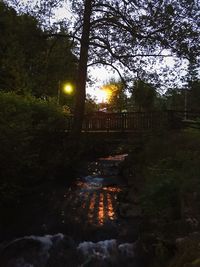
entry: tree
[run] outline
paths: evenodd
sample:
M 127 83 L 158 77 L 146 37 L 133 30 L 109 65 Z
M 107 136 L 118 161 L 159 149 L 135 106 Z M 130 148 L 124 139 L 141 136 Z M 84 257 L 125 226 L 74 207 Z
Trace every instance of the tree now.
M 78 135 L 81 131 L 84 113 L 85 103 L 86 92 L 85 90 L 86 86 L 87 72 L 88 57 L 89 47 L 90 34 L 91 20 L 90 22 L 92 11 L 92 0 L 85 0 L 85 2 L 84 7 L 85 5 L 83 20 L 83 28 L 80 43 L 80 56 L 79 60 L 77 77 L 76 84 L 77 88 L 76 91 L 75 106 L 74 115 L 74 119 L 73 134 Z
M 119 112 L 121 112 L 127 108 L 127 96 L 125 93 L 125 88 L 124 84 L 120 81 L 119 81 L 112 79 L 109 82 L 104 85 L 103 86 L 104 89 L 110 91 L 110 95 L 108 101 L 107 109 L 110 111 Z
M 87 0 L 83 1 L 79 0 L 73 0 L 71 4 L 77 18 L 74 25 L 73 38 L 80 41 L 80 51 L 79 70 L 77 76 L 77 89 L 75 109 L 75 131 L 80 132 L 84 111 L 85 89 L 87 67 L 96 64 L 102 64 L 110 66 L 117 70 L 121 66 L 132 72 L 143 69 L 146 64 L 152 64 L 156 59 L 165 57 L 167 53 L 161 53 L 167 49 L 170 57 L 175 53 L 179 56 L 190 58 L 199 56 L 199 44 L 198 40 L 199 34 L 199 10 L 198 1 L 167 1 L 154 0 L 150 1 L 144 0 Z M 57 1 L 49 1 L 49 3 L 55 3 L 56 6 Z
M 172 110 L 176 110 L 181 111 L 179 110 L 184 110 L 185 106 L 185 96 L 186 90 L 185 92 L 184 88 L 169 88 L 166 92 L 164 96 L 166 103 L 166 105 L 167 109 Z
M 155 107 L 156 91 L 154 87 L 144 81 L 140 80 L 136 80 L 134 83 L 132 90 L 132 96 L 131 96 L 134 102 L 136 109 L 140 111 L 152 111 Z
M 85 108 L 85 114 L 91 114 L 97 111 L 98 110 L 98 106 L 94 98 L 92 98 L 92 96 L 88 94 L 86 95 Z
M 123 65 L 131 71 L 142 66 L 144 57 L 151 58 L 162 57 L 162 49 L 170 49 L 171 54 L 175 52 L 180 56 L 193 57 L 199 53 L 198 44 L 198 16 L 197 18 L 198 5 L 192 1 L 187 7 L 183 1 L 176 2 L 166 1 L 165 2 L 157 1 L 105 1 L 90 1 L 92 14 L 87 22 L 91 24 L 88 28 L 87 37 L 89 32 L 90 42 L 90 49 L 88 65 L 99 64 L 103 64 L 111 66 L 116 69 L 114 62 L 118 62 L 119 65 Z M 85 87 L 82 85 L 77 93 L 78 102 L 84 95 Z M 81 29 L 82 19 L 76 23 L 76 31 L 77 35 Z M 83 111 L 83 103 L 81 109 L 78 105 L 75 107 Z M 79 16 L 81 19 L 82 8 L 81 6 Z M 80 5 L 80 1 L 72 1 Z M 84 19 L 83 26 L 84 28 Z
M 37 22 L 35 18 L 27 15 L 18 16 L 16 12 L 12 8 L 8 8 L 4 3 L 0 3 L 0 17 L 1 15 L 0 28 L 1 33 L 0 48 L 1 57 L 0 62 L 0 71 L 2 75 L 0 77 L 0 89 L 8 91 L 9 90 L 17 91 L 22 93 L 29 89 L 33 86 L 32 81 L 34 80 L 30 77 L 35 73 L 39 73 L 41 69 L 38 67 L 43 64 L 41 64 L 41 56 L 43 51 L 44 43 L 41 39 L 40 40 L 42 31 L 37 27 Z
M 25 14 L 17 14 L 15 10 L 7 6 L 3 3 L 0 3 L 0 32 L 1 36 L 0 43 L 0 90 L 7 91 L 14 91 L 23 94 L 30 93 L 37 97 L 48 96 L 57 96 L 58 88 L 58 82 L 68 80 L 74 82 L 77 63 L 77 59 L 72 52 L 72 44 L 68 37 L 62 38 L 52 36 L 48 36 L 46 30 L 42 30 L 37 19 L 35 17 Z M 59 30 L 61 34 L 66 34 L 67 30 L 60 25 Z
M 44 68 L 41 82 L 40 84 L 43 88 L 43 94 L 46 94 L 48 96 L 57 96 L 57 92 L 59 83 L 70 82 L 73 84 L 75 83 L 75 78 L 77 67 L 77 58 L 72 52 L 71 41 L 66 36 L 65 38 L 57 36 L 51 36 L 46 39 L 47 40 L 45 51 L 45 57 L 43 57 L 44 63 Z M 66 35 L 67 33 L 66 29 L 60 28 L 60 35 Z M 45 31 L 43 36 L 45 37 Z
M 187 81 L 187 88 L 185 94 L 187 109 L 192 110 L 200 110 L 199 104 L 200 102 L 200 81 L 198 71 L 199 68 L 198 63 L 197 61 L 191 60 L 188 65 L 188 73 L 186 77 Z

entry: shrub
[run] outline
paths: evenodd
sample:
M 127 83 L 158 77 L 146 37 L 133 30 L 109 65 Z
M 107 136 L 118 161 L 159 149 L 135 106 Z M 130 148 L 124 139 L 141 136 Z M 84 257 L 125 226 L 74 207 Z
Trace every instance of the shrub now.
M 59 108 L 56 104 L 29 96 L 24 97 L 11 93 L 0 93 L 0 146 L 1 150 L 0 157 L 0 195 L 5 197 L 7 191 L 9 192 L 10 196 L 20 191 L 15 189 L 18 188 L 36 183 L 42 179 L 51 178 L 61 174 L 62 170 L 69 164 L 69 158 L 67 149 L 63 149 L 64 145 L 64 138 L 63 134 L 67 115 Z
M 143 166 L 142 174 L 144 177 L 145 182 L 141 198 L 143 207 L 145 214 L 148 214 L 160 219 L 166 218 L 170 219 L 181 216 L 183 214 L 182 205 L 187 195 L 195 192 L 200 195 L 200 182 L 199 184 L 200 170 L 199 166 L 200 158 L 200 130 L 188 129 L 181 132 L 174 132 L 160 137 L 154 138 L 149 142 L 145 146 L 139 157 L 140 164 Z

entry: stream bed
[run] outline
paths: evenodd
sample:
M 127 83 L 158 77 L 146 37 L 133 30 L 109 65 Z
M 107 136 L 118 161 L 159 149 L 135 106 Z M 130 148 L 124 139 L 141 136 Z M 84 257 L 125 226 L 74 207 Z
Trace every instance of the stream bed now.
M 118 174 L 119 170 L 119 164 L 124 160 L 127 155 L 125 153 L 124 155 L 110 156 L 106 158 L 101 158 L 94 162 L 91 162 L 88 166 L 88 175 L 78 178 L 73 186 L 68 189 L 64 195 L 65 200 L 61 212 L 63 226 L 67 222 L 73 225 L 75 230 L 74 237 L 75 239 L 78 235 L 80 239 L 99 241 L 108 236 L 111 237 L 116 236 L 116 230 L 120 223 L 118 219 L 117 206 L 118 208 L 118 195 L 123 189 L 125 185 Z
M 46 220 L 42 223 L 42 227 L 46 229 L 46 233 L 42 235 L 38 234 L 29 234 L 2 243 L 0 248 L 1 252 L 0 257 L 0 267 L 47 267 L 54 266 L 58 267 L 99 266 L 138 266 L 136 254 L 136 242 L 128 242 L 120 237 L 125 223 L 121 217 L 120 219 L 118 208 L 119 204 L 118 196 L 126 185 L 119 175 L 119 169 L 120 165 L 125 159 L 128 154 L 123 154 L 98 159 L 97 161 L 91 162 L 87 165 L 87 169 L 84 175 L 78 177 L 72 185 L 65 190 L 61 199 L 54 206 L 54 201 L 51 199 L 53 214 L 57 214 L 56 218 L 45 216 Z M 55 193 L 53 189 L 51 197 L 55 198 Z M 48 225 L 55 224 L 52 230 Z

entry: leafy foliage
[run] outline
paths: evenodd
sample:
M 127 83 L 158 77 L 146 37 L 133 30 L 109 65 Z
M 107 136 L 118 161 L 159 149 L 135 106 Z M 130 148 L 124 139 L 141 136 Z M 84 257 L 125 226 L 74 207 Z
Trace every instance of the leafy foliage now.
M 6 194 L 5 190 L 11 188 L 15 191 L 15 188 L 36 183 L 41 180 L 53 178 L 61 175 L 71 162 L 69 158 L 70 156 L 65 145 L 62 132 L 64 132 L 66 117 L 62 110 L 52 103 L 29 96 L 25 97 L 19 96 L 13 93 L 0 93 L 0 145 L 1 149 L 0 158 L 1 163 L 0 172 L 0 191 L 2 194 Z
M 125 92 L 125 85 L 119 80 L 117 80 L 111 79 L 109 82 L 102 86 L 105 90 L 107 89 L 110 93 L 110 95 L 108 101 L 107 108 L 109 111 L 116 112 L 121 112 L 127 108 L 127 96 Z
M 143 166 L 143 174 L 146 181 L 142 199 L 145 213 L 155 216 L 157 219 L 161 220 L 181 218 L 181 216 L 188 216 L 185 212 L 186 210 L 194 216 L 199 216 L 193 206 L 187 206 L 187 203 L 184 203 L 186 196 L 195 193 L 200 194 L 199 179 L 200 172 L 199 168 L 200 152 L 199 140 L 200 132 L 197 130 L 189 130 L 186 131 L 169 136 L 169 134 L 164 140 L 163 137 L 157 139 L 153 138 L 152 141 L 145 146 L 145 150 L 142 152 L 140 160 L 144 159 Z
M 196 58 L 199 54 L 198 38 L 199 34 L 199 29 L 198 25 L 199 21 L 199 7 L 196 1 L 187 2 L 187 6 L 184 1 L 147 1 L 111 1 L 92 1 L 92 11 L 90 37 L 90 51 L 89 64 L 103 64 L 111 66 L 118 69 L 118 67 L 123 65 L 126 69 L 132 72 L 143 70 L 146 64 L 155 63 L 156 58 L 163 59 L 167 53 L 162 53 L 164 49 L 169 49 L 169 54 L 176 54 L 180 57 L 185 57 L 189 59 Z M 83 1 L 72 1 L 74 13 L 76 14 L 77 20 L 75 26 L 75 32 L 77 37 L 81 35 L 84 5 Z
M 66 20 L 66 25 L 72 24 L 73 31 L 72 32 L 73 39 L 81 43 L 77 52 L 80 57 L 77 80 L 77 89 L 75 101 L 75 118 L 78 130 L 80 131 L 84 112 L 86 74 L 88 66 L 100 64 L 110 66 L 122 76 L 119 71 L 120 66 L 124 68 L 125 72 L 124 76 L 131 72 L 135 75 L 139 73 L 147 72 L 147 66 L 152 66 L 167 56 L 171 56 L 175 55 L 192 60 L 196 59 L 199 55 L 199 44 L 198 40 L 199 34 L 199 8 L 198 1 L 161 1 L 155 0 L 150 2 L 145 0 L 136 1 L 128 0 L 129 1 L 98 0 L 94 1 L 90 0 L 71 0 L 71 6 L 75 20 Z M 38 9 L 38 12 L 44 19 L 47 14 L 52 14 L 52 9 L 58 6 L 58 0 L 53 1 L 47 1 L 46 6 L 42 0 L 41 3 L 42 8 L 39 9 L 38 1 L 32 10 Z M 14 5 L 14 1 L 10 0 L 8 1 Z
M 141 80 L 137 80 L 139 81 L 135 81 L 133 86 L 132 93 L 132 97 L 135 104 L 137 110 L 141 111 L 148 110 L 153 110 L 155 106 L 156 93 L 156 89 L 151 85 Z
M 173 110 L 183 110 L 185 109 L 184 104 L 185 106 L 185 99 L 187 92 L 183 89 L 175 88 L 173 88 L 168 89 L 164 96 L 165 98 L 167 108 Z
M 59 81 L 70 80 L 73 82 L 76 68 L 76 57 L 71 53 L 72 47 L 68 38 L 48 36 L 46 32 L 39 26 L 39 23 L 36 18 L 27 14 L 18 15 L 13 8 L 7 7 L 2 1 L 0 4 L 0 31 L 1 35 L 0 46 L 0 90 L 7 91 L 14 91 L 23 94 L 30 93 L 38 97 L 45 96 L 56 96 L 57 94 Z M 67 31 L 67 29 L 60 29 L 60 36 L 64 35 Z
M 88 94 L 87 93 L 85 104 L 85 113 L 87 114 L 91 114 L 96 111 L 98 110 L 97 106 L 98 107 L 95 101 L 95 99 L 94 99 Z

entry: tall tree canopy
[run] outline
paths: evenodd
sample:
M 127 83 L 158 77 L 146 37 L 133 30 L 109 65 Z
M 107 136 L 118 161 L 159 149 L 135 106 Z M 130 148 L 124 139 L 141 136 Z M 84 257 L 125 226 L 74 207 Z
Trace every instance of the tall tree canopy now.
M 199 33 L 199 25 L 200 21 L 199 16 L 200 12 L 198 4 L 198 1 L 163 1 L 159 0 L 149 1 L 144 0 L 140 1 L 124 0 L 94 0 L 90 0 L 92 7 L 92 13 L 90 23 L 90 42 L 89 65 L 98 63 L 105 64 L 114 64 L 114 61 L 127 67 L 134 71 L 143 61 L 140 59 L 149 57 L 152 58 L 161 57 L 163 49 L 170 49 L 169 54 L 173 53 L 190 58 L 195 58 L 199 53 L 199 45 L 198 41 Z M 73 1 L 73 8 L 78 16 L 78 20 L 75 24 L 75 29 L 76 37 L 79 38 L 82 32 L 83 14 L 83 1 Z
M 125 87 L 122 81 L 113 79 L 110 79 L 107 83 L 102 86 L 102 89 L 106 92 L 107 92 L 108 97 L 107 102 L 107 110 L 114 112 L 121 112 L 127 109 L 127 96 L 125 91 Z
M 46 30 L 41 28 L 37 19 L 31 15 L 25 14 L 17 14 L 14 9 L 1 2 L 0 5 L 0 32 L 1 36 L 0 43 L 0 90 L 9 91 L 16 91 L 20 93 L 26 93 L 28 92 L 38 97 L 43 96 L 56 96 L 57 94 L 59 80 L 74 80 L 76 68 L 77 60 L 72 51 L 72 45 L 68 38 L 58 38 L 47 34 Z M 60 25 L 59 32 L 66 35 L 67 30 Z
M 143 68 L 143 64 L 147 64 L 150 61 L 155 60 L 158 56 L 161 60 L 166 54 L 161 52 L 167 49 L 169 54 L 175 53 L 179 56 L 185 57 L 189 59 L 195 59 L 199 54 L 199 44 L 198 40 L 199 34 L 199 8 L 198 1 L 164 1 L 158 0 L 150 1 L 114 0 L 116 1 L 89 0 L 92 7 L 92 11 L 90 19 L 90 29 L 88 65 L 99 64 L 109 65 L 114 67 L 119 66 L 124 66 L 131 71 L 137 70 Z M 73 7 L 77 14 L 81 18 L 83 14 L 83 3 L 79 1 L 73 1 Z M 75 33 L 83 36 L 82 27 L 83 20 L 78 18 L 75 25 Z M 80 91 L 85 88 L 79 88 Z
M 102 64 L 112 66 L 116 71 L 120 67 L 124 66 L 126 70 L 133 72 L 143 69 L 146 64 L 152 64 L 157 58 L 161 59 L 166 57 L 166 52 L 171 55 L 175 54 L 188 59 L 193 59 L 199 57 L 199 36 L 200 12 L 198 0 L 171 0 L 152 0 L 150 1 L 144 0 L 71 0 L 72 8 L 75 17 L 72 27 L 72 35 L 74 39 L 80 42 L 80 53 L 79 68 L 77 76 L 77 89 L 75 109 L 75 113 L 76 131 L 80 131 L 81 127 L 82 115 L 84 110 L 86 74 L 87 67 L 96 64 Z M 50 6 L 58 4 L 58 1 L 46 1 Z M 47 11 L 51 9 L 47 4 Z
M 147 82 L 140 80 L 138 80 L 134 82 L 132 90 L 132 96 L 135 106 L 136 109 L 140 111 L 146 111 L 153 110 L 155 106 L 156 94 L 156 90 L 151 84 L 145 83 Z

